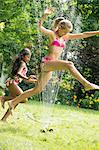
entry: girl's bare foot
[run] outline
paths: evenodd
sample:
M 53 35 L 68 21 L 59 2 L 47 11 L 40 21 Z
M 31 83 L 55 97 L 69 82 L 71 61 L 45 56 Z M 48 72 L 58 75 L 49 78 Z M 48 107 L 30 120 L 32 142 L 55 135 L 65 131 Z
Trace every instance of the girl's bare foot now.
M 5 99 L 4 101 L 4 96 L 0 96 L 1 105 L 4 110 Z
M 99 86 L 92 83 L 91 83 L 87 85 L 86 84 L 85 89 L 86 91 L 93 90 L 99 90 Z

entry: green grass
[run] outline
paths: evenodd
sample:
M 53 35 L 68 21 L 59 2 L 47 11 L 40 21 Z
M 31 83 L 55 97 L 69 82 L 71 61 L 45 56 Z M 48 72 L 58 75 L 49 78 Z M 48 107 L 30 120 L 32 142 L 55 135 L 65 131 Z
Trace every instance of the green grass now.
M 29 102 L 26 104 L 20 104 L 13 114 L 13 116 L 14 117 L 10 116 L 7 123 L 0 122 L 0 150 L 99 150 L 99 112 L 97 111 L 90 110 L 72 107 L 67 106 L 55 105 L 53 106 L 39 103 L 35 102 Z M 2 110 L 1 111 L 0 118 L 4 114 L 5 110 L 0 109 Z M 41 129 L 43 129 L 47 132 L 41 132 Z M 53 131 L 49 132 L 48 129 L 53 129 Z

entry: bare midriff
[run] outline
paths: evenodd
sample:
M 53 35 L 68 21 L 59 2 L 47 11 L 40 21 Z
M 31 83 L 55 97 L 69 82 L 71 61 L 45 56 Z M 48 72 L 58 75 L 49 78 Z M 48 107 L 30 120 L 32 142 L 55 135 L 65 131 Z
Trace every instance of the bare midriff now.
M 53 59 L 51 60 L 58 60 L 61 55 L 62 51 L 63 53 L 63 48 L 61 47 L 54 46 L 50 46 L 49 48 L 49 52 L 47 56 L 51 58 Z

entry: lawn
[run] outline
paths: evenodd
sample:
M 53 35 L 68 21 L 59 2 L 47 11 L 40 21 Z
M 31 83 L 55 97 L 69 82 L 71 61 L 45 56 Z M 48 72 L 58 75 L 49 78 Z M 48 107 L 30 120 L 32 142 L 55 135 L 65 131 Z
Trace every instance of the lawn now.
M 20 104 L 15 111 L 13 115 L 14 116 L 9 117 L 8 121 L 7 123 L 1 122 L 0 123 L 0 150 L 99 150 L 99 111 L 95 111 L 91 110 L 78 108 L 69 106 L 55 105 L 42 104 L 41 102 L 34 102 L 30 101 L 26 103 L 28 104 Z M 1 110 L 0 118 L 3 115 L 6 109 L 5 110 Z

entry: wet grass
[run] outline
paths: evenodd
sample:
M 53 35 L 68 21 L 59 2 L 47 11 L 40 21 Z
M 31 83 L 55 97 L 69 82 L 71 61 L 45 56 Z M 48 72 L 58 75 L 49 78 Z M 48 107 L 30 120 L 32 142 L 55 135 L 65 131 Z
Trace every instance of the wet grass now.
M 39 102 L 31 102 L 31 101 L 26 104 L 20 104 L 13 114 L 13 116 L 9 117 L 8 122 L 6 123 L 0 122 L 0 150 L 98 150 L 99 148 L 99 112 L 97 111 L 66 106 L 56 105 L 45 105 Z M 0 109 L 2 110 L 1 111 L 0 118 L 4 114 L 5 110 Z

